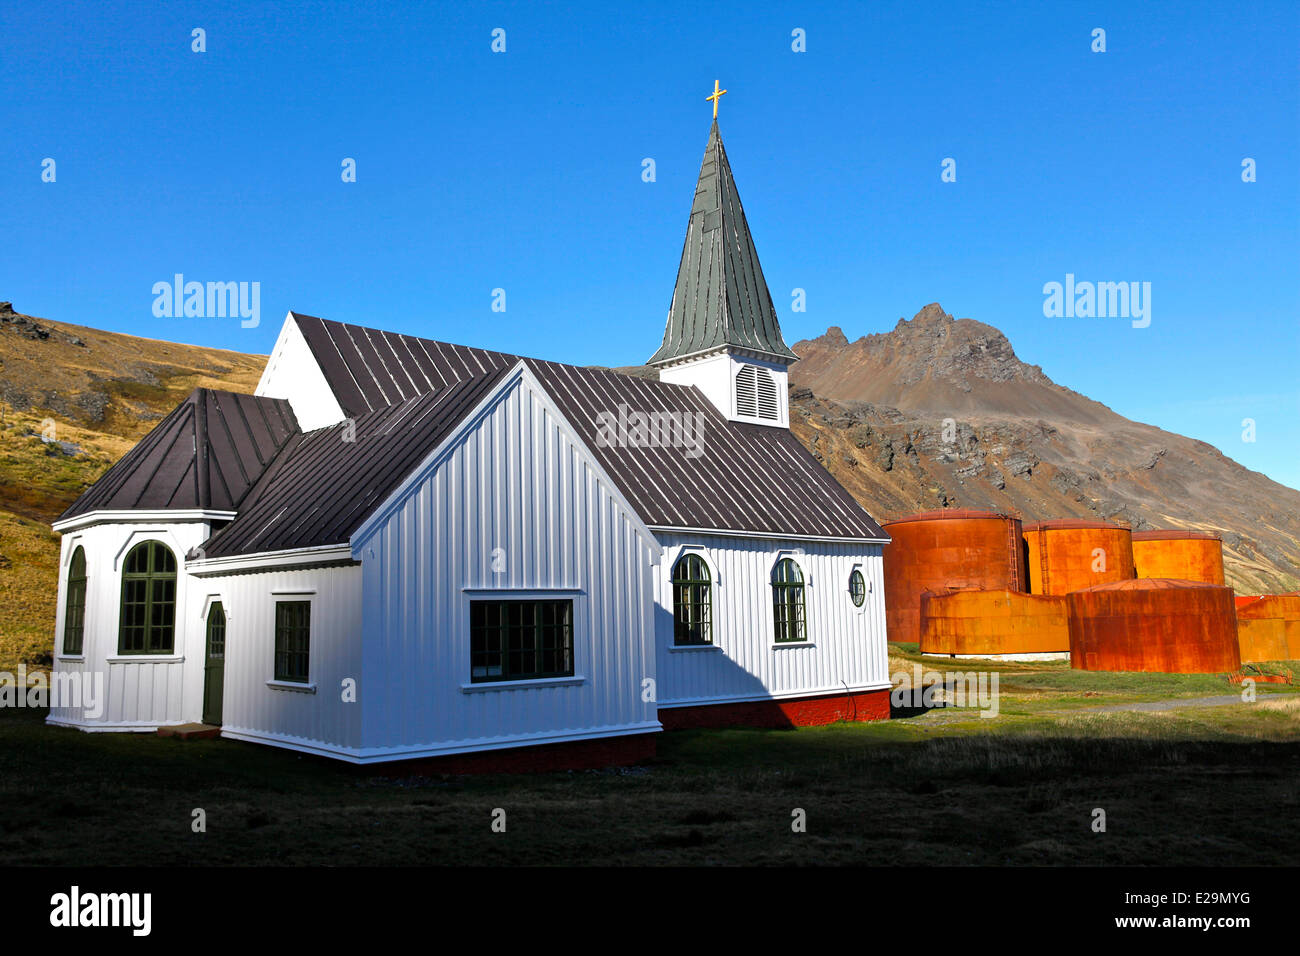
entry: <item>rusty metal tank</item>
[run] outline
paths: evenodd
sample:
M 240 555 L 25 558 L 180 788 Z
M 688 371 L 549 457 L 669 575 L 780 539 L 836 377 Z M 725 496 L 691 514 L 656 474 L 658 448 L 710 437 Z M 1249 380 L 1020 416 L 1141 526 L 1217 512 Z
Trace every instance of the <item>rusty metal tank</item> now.
M 884 594 L 888 640 L 892 642 L 920 642 L 920 598 L 923 591 L 950 588 L 1025 590 L 1026 583 L 1021 550 L 1021 522 L 1018 516 L 990 511 L 949 509 L 919 513 L 886 522 L 883 526 L 893 541 L 883 549 Z
M 1300 591 L 1286 594 L 1238 597 L 1236 608 L 1240 656 L 1243 663 L 1250 662 L 1300 660 Z
M 1068 604 L 1065 596 L 1036 595 L 1005 589 L 992 590 L 927 591 L 920 598 L 920 652 L 927 654 L 946 654 L 984 656 L 1031 655 L 1063 655 L 1069 652 Z
M 1024 560 L 1028 573 L 1029 591 L 1034 594 L 1063 595 L 1073 591 L 1119 581 L 1133 579 L 1135 575 L 1131 528 L 1126 524 L 1077 519 L 1057 519 L 1024 525 Z
M 1232 588 L 1175 579 L 1136 579 L 1108 583 L 1068 594 L 1071 667 L 1083 670 L 1182 673 L 1211 673 L 1234 672 L 1240 668 L 1236 614 Z
M 1136 575 L 1140 578 L 1166 578 L 1198 581 L 1211 584 L 1225 585 L 1221 537 L 1215 533 L 1175 530 L 1152 530 L 1132 533 L 1131 538 Z

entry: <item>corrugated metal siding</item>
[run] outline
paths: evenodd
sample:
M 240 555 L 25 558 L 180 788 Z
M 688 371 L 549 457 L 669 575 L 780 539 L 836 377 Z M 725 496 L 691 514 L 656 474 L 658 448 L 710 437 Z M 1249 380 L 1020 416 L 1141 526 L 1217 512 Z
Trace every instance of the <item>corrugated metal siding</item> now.
M 641 701 L 641 680 L 654 677 L 652 543 L 637 533 L 634 520 L 603 485 L 581 450 L 565 435 L 539 398 L 521 382 L 515 384 L 430 476 L 359 547 L 365 580 L 364 659 L 366 686 L 383 690 L 364 694 L 363 745 L 367 754 L 434 753 L 657 729 L 654 704 Z M 573 589 L 574 609 L 575 674 L 586 679 L 580 685 L 462 691 L 470 679 L 468 589 L 491 589 L 506 598 L 537 590 Z M 493 571 L 494 549 L 498 549 L 500 571 Z
M 881 546 L 803 542 L 755 541 L 718 536 L 660 533 L 665 553 L 656 577 L 658 612 L 657 645 L 660 703 L 664 706 L 713 703 L 771 697 L 784 697 L 888 686 L 888 658 L 884 614 Z M 674 650 L 671 578 L 673 566 L 686 546 L 703 547 L 713 575 L 713 641 L 720 650 Z M 805 574 L 806 631 L 811 646 L 775 646 L 771 573 L 778 558 L 794 557 Z M 848 578 L 854 566 L 859 565 L 869 589 L 862 608 L 854 607 L 848 592 Z
M 354 752 L 360 745 L 361 702 L 347 703 L 342 700 L 342 680 L 356 679 L 359 699 L 367 690 L 361 667 L 362 609 L 362 568 L 349 566 L 304 570 L 281 570 L 196 579 L 196 591 L 219 595 L 227 615 L 226 652 L 224 682 L 223 734 L 329 752 Z M 315 694 L 267 686 L 274 675 L 276 601 L 311 600 L 309 675 Z
M 288 401 L 207 389 L 197 389 L 62 513 L 60 520 L 101 509 L 199 509 L 233 511 L 268 464 L 298 428 Z
M 614 372 L 527 359 L 530 368 L 591 451 L 648 525 L 829 537 L 883 539 L 879 526 L 786 429 L 727 421 L 697 389 L 622 375 Z M 510 367 L 519 360 L 515 356 L 435 342 L 297 315 L 303 333 L 348 415 L 360 415 L 460 379 Z M 633 411 L 700 415 L 702 455 L 690 457 L 682 447 L 602 447 L 597 440 L 600 413 L 618 414 L 621 405 Z

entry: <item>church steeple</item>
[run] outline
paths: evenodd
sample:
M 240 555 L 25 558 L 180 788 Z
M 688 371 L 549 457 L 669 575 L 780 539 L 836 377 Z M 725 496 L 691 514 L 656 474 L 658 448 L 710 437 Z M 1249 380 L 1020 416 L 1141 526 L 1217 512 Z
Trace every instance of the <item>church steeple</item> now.
M 662 345 L 647 363 L 658 367 L 661 381 L 697 387 L 731 420 L 788 428 L 787 367 L 799 358 L 784 341 L 724 149 L 716 120 L 717 100 L 724 92 L 716 81 L 713 96 L 714 118 L 701 167 Z
M 715 118 L 702 163 L 662 345 L 647 364 L 658 365 L 728 347 L 744 350 L 787 365 L 798 358 L 785 343 L 743 210 Z

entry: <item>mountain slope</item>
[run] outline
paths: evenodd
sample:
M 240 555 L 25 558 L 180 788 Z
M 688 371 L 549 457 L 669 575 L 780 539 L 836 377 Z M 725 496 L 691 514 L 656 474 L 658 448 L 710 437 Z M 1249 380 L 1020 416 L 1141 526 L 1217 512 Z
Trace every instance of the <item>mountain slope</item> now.
M 265 357 L 151 340 L 16 314 L 9 302 L 0 302 L 0 670 L 13 671 L 19 660 L 47 662 L 53 646 L 59 542 L 48 526 L 75 498 L 198 385 L 252 392 L 265 364 Z
M 990 325 L 950 316 L 934 303 L 890 332 L 848 341 L 839 328 L 793 346 L 802 360 L 791 367 L 791 429 L 877 518 L 890 518 L 925 507 L 1013 508 L 1029 518 L 1086 517 L 1130 521 L 1137 530 L 1154 527 L 1212 530 L 1223 534 L 1228 580 L 1244 592 L 1295 589 L 1300 583 L 1300 493 L 1239 465 L 1208 444 L 1127 419 L 1099 403 L 1052 382 L 1039 367 L 1020 362 L 1006 337 Z

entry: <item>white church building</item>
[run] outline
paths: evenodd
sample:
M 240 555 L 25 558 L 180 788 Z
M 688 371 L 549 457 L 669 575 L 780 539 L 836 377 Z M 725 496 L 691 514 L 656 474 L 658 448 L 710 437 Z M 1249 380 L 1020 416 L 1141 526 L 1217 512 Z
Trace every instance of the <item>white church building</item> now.
M 662 345 L 650 359 L 659 380 L 511 355 L 289 313 L 253 396 L 199 388 L 78 499 L 53 526 L 62 536 L 55 672 L 103 677 L 104 699 L 97 708 L 54 707 L 48 722 L 89 731 L 148 731 L 195 722 L 218 726 L 223 736 L 361 763 L 427 758 L 597 765 L 643 759 L 661 729 L 746 723 L 774 726 L 887 717 L 889 688 L 881 558 L 887 535 L 788 430 L 787 367 L 798 359 L 783 339 L 715 122 L 703 161 Z

